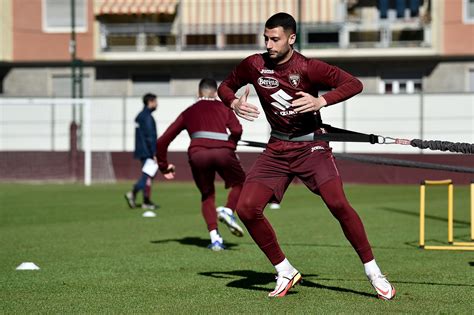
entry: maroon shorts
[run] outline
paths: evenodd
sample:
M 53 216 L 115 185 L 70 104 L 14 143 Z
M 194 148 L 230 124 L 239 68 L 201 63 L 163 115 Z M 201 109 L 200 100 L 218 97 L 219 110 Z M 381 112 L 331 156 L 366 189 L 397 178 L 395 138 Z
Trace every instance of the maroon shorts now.
M 280 202 L 288 186 L 295 177 L 299 178 L 312 192 L 319 193 L 319 187 L 326 182 L 339 176 L 332 151 L 327 142 L 321 141 L 292 142 L 271 138 L 265 150 L 258 158 L 247 175 L 246 183 L 255 182 L 263 184 L 273 190 L 276 201 Z
M 202 194 L 207 194 L 214 191 L 214 187 L 215 173 L 217 172 L 225 182 L 225 188 L 243 184 L 245 180 L 245 174 L 234 150 L 227 148 L 207 148 L 199 149 L 197 148 L 189 152 L 189 160 L 194 180 Z

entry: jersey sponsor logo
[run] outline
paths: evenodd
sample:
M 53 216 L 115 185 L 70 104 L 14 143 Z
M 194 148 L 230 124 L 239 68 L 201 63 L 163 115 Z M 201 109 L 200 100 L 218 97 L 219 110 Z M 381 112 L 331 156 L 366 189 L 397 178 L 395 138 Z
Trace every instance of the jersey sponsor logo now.
M 260 72 L 262 74 L 274 74 L 274 70 L 270 69 L 261 69 Z
M 269 89 L 278 87 L 279 85 L 279 83 L 277 79 L 270 77 L 259 77 L 257 82 L 261 87 Z
M 289 80 L 292 86 L 296 88 L 299 85 L 300 81 L 300 75 L 298 74 L 290 74 L 289 76 Z
M 278 91 L 270 95 L 275 101 L 276 102 L 271 102 L 271 105 L 278 109 L 280 111 L 278 112 L 280 116 L 286 116 L 298 114 L 292 108 L 290 101 L 294 98 L 290 96 L 290 95 L 281 89 L 278 90 Z
M 287 110 L 289 111 L 281 111 L 279 112 L 280 116 L 287 116 L 296 114 L 298 112 L 296 112 L 292 110 Z
M 285 111 L 291 108 L 291 103 L 287 101 L 294 99 L 284 91 L 280 88 L 278 91 L 270 95 L 275 101 L 270 104 L 282 111 Z
M 317 145 L 318 146 L 314 146 L 311 148 L 311 152 L 318 151 L 325 151 L 325 148 L 321 146 Z

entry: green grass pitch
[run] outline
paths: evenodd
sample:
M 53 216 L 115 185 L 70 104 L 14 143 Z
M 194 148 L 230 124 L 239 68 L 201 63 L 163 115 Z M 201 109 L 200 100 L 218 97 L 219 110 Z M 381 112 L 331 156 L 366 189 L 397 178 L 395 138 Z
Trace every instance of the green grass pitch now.
M 390 186 L 346 185 L 347 196 L 363 220 L 378 263 L 397 289 L 397 298 L 392 301 L 378 300 L 366 278 L 360 261 L 344 237 L 339 226 L 319 198 L 313 195 L 303 185 L 291 185 L 279 210 L 265 210 L 274 227 L 283 249 L 290 261 L 302 272 L 304 282 L 283 299 L 269 299 L 265 296 L 274 287 L 274 270 L 247 234 L 242 238 L 236 238 L 223 226 L 219 229 L 230 249 L 223 252 L 213 252 L 207 249 L 208 234 L 200 212 L 200 199 L 197 189 L 190 183 L 170 183 L 161 181 L 154 186 L 153 198 L 161 207 L 156 218 L 143 218 L 141 209 L 129 210 L 122 195 L 130 187 L 131 183 L 85 186 L 68 184 L 52 185 L 0 184 L 0 313 L 276 313 L 441 313 L 472 314 L 474 290 L 474 252 L 423 251 L 417 248 L 418 232 L 419 186 Z M 427 187 L 427 244 L 441 244 L 447 240 L 447 189 L 443 187 Z M 469 240 L 469 192 L 467 186 L 455 186 L 455 238 L 460 241 Z M 15 271 L 16 266 L 29 260 L 40 266 L 40 271 Z M 226 194 L 219 183 L 218 205 L 224 201 Z

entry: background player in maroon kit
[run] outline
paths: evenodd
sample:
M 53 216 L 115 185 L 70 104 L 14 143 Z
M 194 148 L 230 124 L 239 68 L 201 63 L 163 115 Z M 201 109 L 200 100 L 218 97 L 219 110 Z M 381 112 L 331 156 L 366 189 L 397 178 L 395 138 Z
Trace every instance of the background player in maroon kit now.
M 157 141 L 157 157 L 159 168 L 167 179 L 174 178 L 175 167 L 167 162 L 167 149 L 169 145 L 182 130 L 186 129 L 191 138 L 191 142 L 188 150 L 189 160 L 194 180 L 201 193 L 202 201 L 202 213 L 207 224 L 211 239 L 210 249 L 217 251 L 224 249 L 223 240 L 217 229 L 217 218 L 228 226 L 231 232 L 237 236 L 243 236 L 243 230 L 237 223 L 233 213 L 237 203 L 245 178 L 245 174 L 235 154 L 235 150 L 242 133 L 242 128 L 234 112 L 217 99 L 217 82 L 212 79 L 202 79 L 199 85 L 199 101 L 182 112 Z M 224 179 L 226 188 L 231 188 L 228 197 L 226 207 L 215 207 L 215 192 L 214 181 L 216 172 Z M 230 135 L 226 132 L 228 128 Z
M 313 192 L 321 197 L 335 218 L 339 221 L 345 235 L 361 259 L 367 276 L 380 298 L 389 300 L 395 296 L 395 289 L 382 274 L 376 263 L 361 220 L 345 197 L 341 180 L 332 155 L 332 151 L 327 142 L 314 140 L 314 135 L 324 133 L 320 112 L 323 107 L 341 102 L 361 92 L 362 88 L 361 82 L 346 72 L 336 67 L 317 60 L 308 59 L 293 49 L 296 38 L 296 23 L 292 16 L 285 13 L 277 13 L 268 19 L 265 25 L 264 35 L 267 53 L 253 55 L 243 60 L 221 84 L 218 91 L 223 102 L 234 110 L 238 116 L 251 121 L 259 115 L 258 107 L 246 102 L 249 91 L 248 85 L 240 98 L 235 97 L 235 92 L 241 87 L 249 83 L 254 86 L 267 119 L 272 129 L 271 137 L 265 151 L 258 158 L 247 176 L 237 207 L 239 216 L 254 240 L 275 267 L 278 274 L 276 286 L 269 296 L 285 296 L 288 290 L 301 280 L 302 276 L 290 263 L 280 248 L 274 230 L 263 214 L 264 206 L 273 198 L 280 201 L 290 182 L 296 176 Z M 333 89 L 319 97 L 318 92 L 322 87 Z

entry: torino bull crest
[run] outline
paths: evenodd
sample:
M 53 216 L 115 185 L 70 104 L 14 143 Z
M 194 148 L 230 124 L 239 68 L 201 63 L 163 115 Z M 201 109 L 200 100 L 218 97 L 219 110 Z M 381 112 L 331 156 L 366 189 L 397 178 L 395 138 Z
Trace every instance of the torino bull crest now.
M 292 86 L 296 88 L 299 85 L 300 81 L 300 75 L 298 74 L 292 74 L 290 75 L 289 76 L 289 80 Z

